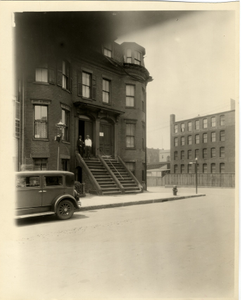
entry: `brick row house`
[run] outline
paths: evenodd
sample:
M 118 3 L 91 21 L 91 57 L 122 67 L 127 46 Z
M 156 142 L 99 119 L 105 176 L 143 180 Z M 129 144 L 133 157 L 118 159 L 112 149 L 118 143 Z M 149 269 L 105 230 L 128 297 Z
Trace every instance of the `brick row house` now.
M 178 121 L 175 120 L 175 115 L 170 115 L 171 145 L 171 173 L 195 173 L 195 165 L 193 162 L 197 163 L 197 173 L 235 173 L 235 111 L 233 108 L 232 110 L 205 116 L 200 116 L 190 119 Z
M 123 185 L 114 173 L 118 172 L 117 162 L 130 174 L 141 190 L 146 184 L 146 86 L 152 79 L 144 64 L 145 48 L 133 42 L 127 42 L 120 45 L 115 42 L 116 37 L 104 25 L 102 17 L 78 13 L 15 13 L 15 34 L 16 90 L 15 100 L 16 106 L 16 169 L 20 170 L 22 166 L 30 166 L 34 169 L 53 170 L 57 168 L 74 172 L 78 181 L 86 183 L 86 189 L 95 193 L 104 194 L 108 186 L 106 181 L 106 188 L 102 186 L 93 170 L 98 171 L 99 177 L 104 176 L 100 171 L 104 169 L 111 176 L 111 180 L 117 184 L 117 189 L 109 188 L 109 192 L 125 192 Z M 91 162 L 80 156 L 77 151 L 77 140 L 80 134 L 84 141 L 88 134 L 92 141 Z M 65 126 L 61 131 L 62 137 L 60 143 L 56 139 L 58 131 L 57 125 L 60 121 Z

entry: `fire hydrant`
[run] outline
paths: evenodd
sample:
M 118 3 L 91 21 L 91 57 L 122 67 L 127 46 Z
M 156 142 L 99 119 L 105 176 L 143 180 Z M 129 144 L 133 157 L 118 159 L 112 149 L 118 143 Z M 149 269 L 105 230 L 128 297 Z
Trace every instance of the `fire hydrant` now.
M 176 185 L 174 186 L 173 187 L 173 195 L 175 195 L 176 197 L 178 190 Z

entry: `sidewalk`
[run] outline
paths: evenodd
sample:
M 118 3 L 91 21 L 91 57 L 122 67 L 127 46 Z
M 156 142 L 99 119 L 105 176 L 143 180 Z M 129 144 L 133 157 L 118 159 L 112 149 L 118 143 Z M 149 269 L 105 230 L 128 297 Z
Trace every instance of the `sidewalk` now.
M 179 200 L 188 198 L 206 196 L 206 194 L 195 194 L 195 190 L 185 189 L 180 188 L 178 191 L 177 196 L 173 196 L 172 188 L 159 187 L 148 187 L 148 191 L 144 191 L 143 193 L 131 194 L 123 194 L 103 196 L 88 194 L 85 195 L 87 196 L 80 199 L 82 206 L 80 211 L 96 209 L 109 208 L 133 205 L 148 204 L 161 202 L 168 201 Z

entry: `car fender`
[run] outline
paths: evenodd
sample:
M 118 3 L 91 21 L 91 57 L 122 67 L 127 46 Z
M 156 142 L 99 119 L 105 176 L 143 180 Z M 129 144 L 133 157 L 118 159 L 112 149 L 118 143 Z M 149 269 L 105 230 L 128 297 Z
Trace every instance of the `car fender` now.
M 68 194 L 63 194 L 65 195 L 62 195 L 55 200 L 53 207 L 53 211 L 56 212 L 57 207 L 60 202 L 65 199 L 66 200 L 68 200 L 72 202 L 75 208 L 75 209 L 79 209 L 79 205 L 78 207 L 76 200 L 73 196 Z

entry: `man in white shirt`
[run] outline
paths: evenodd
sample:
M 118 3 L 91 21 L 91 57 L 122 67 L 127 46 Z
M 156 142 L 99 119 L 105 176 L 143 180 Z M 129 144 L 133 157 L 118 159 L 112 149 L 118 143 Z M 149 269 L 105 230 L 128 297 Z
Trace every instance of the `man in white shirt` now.
M 92 142 L 90 138 L 89 139 L 89 135 L 87 135 L 85 141 L 85 150 L 86 158 L 88 159 L 90 158 L 90 154 L 92 145 Z

